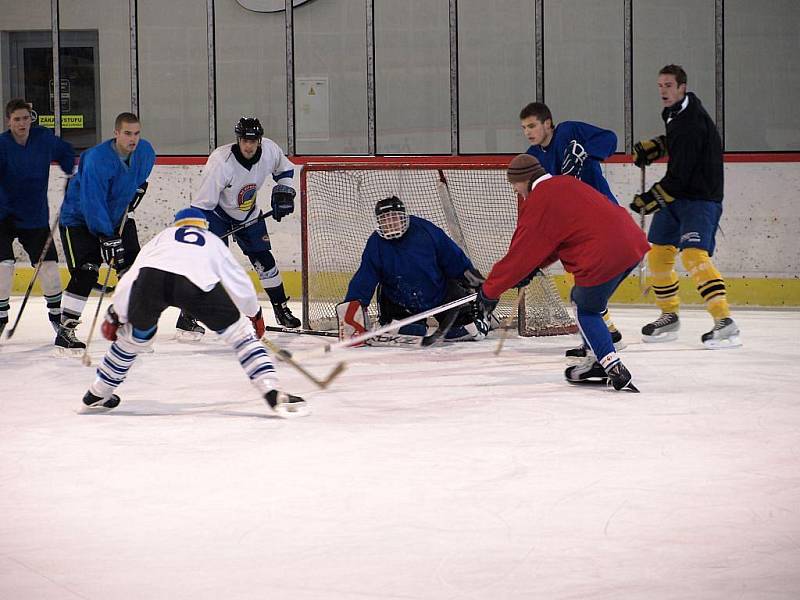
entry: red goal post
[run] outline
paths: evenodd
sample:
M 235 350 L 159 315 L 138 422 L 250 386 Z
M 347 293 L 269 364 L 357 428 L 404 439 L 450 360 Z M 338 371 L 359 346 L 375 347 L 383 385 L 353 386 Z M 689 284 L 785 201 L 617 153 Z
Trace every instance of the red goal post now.
M 505 255 L 516 224 L 518 198 L 504 177 L 509 158 L 504 156 L 476 157 L 450 157 L 394 157 L 344 158 L 334 157 L 306 162 L 301 170 L 301 195 L 303 322 L 305 328 L 317 330 L 334 330 L 336 326 L 335 305 L 344 299 L 349 281 L 359 264 L 367 238 L 375 229 L 374 208 L 376 201 L 395 194 L 403 200 L 409 213 L 428 219 L 444 230 L 469 256 L 476 267 L 486 276 L 494 263 Z M 550 277 L 537 277 L 525 290 L 525 300 L 519 303 L 518 316 L 514 323 L 521 335 L 558 335 L 575 333 L 576 328 Z M 503 295 L 496 314 L 501 320 L 517 312 L 517 290 L 512 290 Z M 377 310 L 374 301 L 370 304 L 370 318 L 377 323 Z

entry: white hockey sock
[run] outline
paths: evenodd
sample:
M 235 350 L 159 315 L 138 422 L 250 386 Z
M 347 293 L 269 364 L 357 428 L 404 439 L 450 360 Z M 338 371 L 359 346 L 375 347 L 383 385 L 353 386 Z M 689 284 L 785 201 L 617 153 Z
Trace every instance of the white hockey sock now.
M 253 385 L 263 394 L 278 387 L 278 378 L 273 364 L 268 353 L 261 342 L 256 339 L 252 325 L 248 319 L 241 317 L 238 321 L 221 332 L 217 332 L 236 352 L 239 362 Z
M 141 340 L 132 336 L 132 325 L 126 323 L 117 330 L 117 340 L 110 346 L 96 371 L 96 378 L 89 389 L 93 394 L 107 399 L 113 392 L 126 378 L 129 370 L 139 354 L 146 351 L 153 343 L 153 337 L 146 340 Z
M 62 295 L 62 289 L 57 261 L 43 261 L 40 270 L 40 282 L 47 305 L 49 313 L 53 315 L 60 315 L 61 311 L 60 307 Z
M 63 318 L 79 319 L 87 302 L 88 298 L 75 295 L 64 291 L 61 304 Z
M 0 318 L 6 317 L 7 319 L 9 307 L 9 301 L 15 262 L 12 260 L 0 261 Z

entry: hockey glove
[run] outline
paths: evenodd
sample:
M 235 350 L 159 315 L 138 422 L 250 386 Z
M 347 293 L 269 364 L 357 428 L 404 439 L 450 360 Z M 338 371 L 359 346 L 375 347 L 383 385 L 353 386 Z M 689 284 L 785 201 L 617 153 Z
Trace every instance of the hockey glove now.
M 582 145 L 577 140 L 573 140 L 568 143 L 561 167 L 561 175 L 569 175 L 579 179 L 581 174 L 584 162 L 588 155 Z
M 482 285 L 485 279 L 479 271 L 473 267 L 471 267 L 464 271 L 461 282 L 465 287 L 476 290 Z
M 530 284 L 534 277 L 542 275 L 543 277 L 544 273 L 538 267 L 518 282 L 514 287 L 517 289 L 522 289 Z
M 658 211 L 663 208 L 666 208 L 668 204 L 674 201 L 674 197 L 668 194 L 661 185 L 656 183 L 649 191 L 635 195 L 633 201 L 630 205 L 630 209 L 636 213 L 648 215 Z
M 484 319 L 488 319 L 488 316 L 494 311 L 498 304 L 499 300 L 497 299 L 489 299 L 484 293 L 482 286 L 478 289 L 476 301 L 475 302 L 480 315 Z
M 263 317 L 262 310 L 260 306 L 258 311 L 255 316 L 249 317 L 252 324 L 257 338 L 260 339 L 264 336 L 265 332 L 265 323 Z
M 271 202 L 273 213 L 273 218 L 279 222 L 282 218 L 291 214 L 294 210 L 294 198 L 296 194 L 295 190 L 288 186 L 279 184 L 274 186 L 272 191 Z
M 127 267 L 127 263 L 125 255 L 125 249 L 119 236 L 111 237 L 100 237 L 100 248 L 102 257 L 105 262 L 119 272 L 123 270 Z
M 110 341 L 117 341 L 117 331 L 121 325 L 117 314 L 114 309 L 113 304 L 108 308 L 104 319 L 101 325 L 101 332 L 104 338 Z
M 148 182 L 146 181 L 139 185 L 135 193 L 133 198 L 129 204 L 128 208 L 128 212 L 132 212 L 136 210 L 140 203 L 148 187 Z
M 633 149 L 632 158 L 636 167 L 642 167 L 647 166 L 659 159 L 667 155 L 666 136 L 662 135 L 652 139 L 640 141 L 634 144 Z

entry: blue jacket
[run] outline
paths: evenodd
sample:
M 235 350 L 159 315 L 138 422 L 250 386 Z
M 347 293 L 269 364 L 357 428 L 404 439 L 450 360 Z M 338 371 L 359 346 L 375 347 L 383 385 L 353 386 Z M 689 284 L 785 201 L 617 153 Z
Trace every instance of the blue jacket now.
M 408 231 L 400 238 L 393 240 L 382 239 L 376 231 L 371 234 L 364 249 L 360 266 L 350 282 L 345 301 L 358 300 L 364 306 L 368 306 L 378 284 L 382 284 L 382 292 L 391 301 L 416 313 L 441 305 L 445 298 L 447 280 L 460 277 L 472 264 L 460 247 L 438 227 L 425 219 L 411 215 Z
M 60 223 L 65 226 L 86 226 L 94 236 L 113 236 L 118 234 L 117 230 L 129 204 L 134 197 L 137 187 L 148 179 L 155 161 L 155 152 L 148 141 L 141 139 L 133 153 L 129 157 L 129 166 L 124 163 L 114 149 L 115 139 L 110 139 L 85 151 L 81 156 L 77 175 L 70 182 L 61 211 Z
M 552 175 L 560 175 L 565 154 L 571 141 L 575 140 L 583 146 L 588 156 L 585 160 L 580 179 L 610 199 L 615 204 L 619 204 L 602 173 L 599 161 L 605 160 L 615 152 L 617 145 L 617 136 L 613 131 L 602 129 L 587 123 L 576 121 L 564 121 L 557 125 L 550 143 L 546 148 L 534 144 L 528 148 L 527 153 L 537 158 L 545 170 Z
M 75 155 L 71 145 L 55 135 L 47 128 L 32 125 L 27 142 L 24 146 L 17 143 L 9 130 L 0 135 L 0 218 L 11 215 L 16 227 L 23 229 L 50 227 L 47 193 L 51 161 L 57 161 L 64 172 L 69 175 L 73 170 Z

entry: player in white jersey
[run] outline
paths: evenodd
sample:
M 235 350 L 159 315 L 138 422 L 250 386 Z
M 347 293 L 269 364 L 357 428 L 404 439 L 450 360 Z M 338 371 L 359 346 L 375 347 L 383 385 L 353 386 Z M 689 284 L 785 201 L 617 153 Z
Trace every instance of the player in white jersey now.
M 257 192 L 270 176 L 276 183 L 271 193 L 272 216 L 277 222 L 293 212 L 295 191 L 293 187 L 294 166 L 275 142 L 263 137 L 263 129 L 258 119 L 250 117 L 242 117 L 235 126 L 236 143 L 219 147 L 211 153 L 204 168 L 201 184 L 191 204 L 204 212 L 211 231 L 221 237 L 233 228 L 245 222 L 255 220 L 252 224 L 235 233 L 235 238 L 240 248 L 254 266 L 260 281 L 272 304 L 276 319 L 281 326 L 293 328 L 299 327 L 301 323 L 289 310 L 282 280 L 273 255 L 265 220 L 256 218 L 262 214 L 256 203 Z M 196 335 L 182 336 L 186 339 L 199 339 L 203 331 L 183 312 L 177 324 L 179 330 L 190 332 L 195 331 Z
M 186 208 L 176 212 L 174 224 L 158 234 L 142 248 L 134 263 L 119 282 L 102 328 L 102 335 L 113 342 L 96 371 L 96 377 L 83 398 L 87 410 L 99 411 L 109 410 L 119 405 L 121 399 L 114 392 L 125 379 L 130 368 L 139 354 L 148 350 L 153 343 L 159 317 L 167 307 L 174 306 L 195 316 L 214 331 L 235 350 L 242 367 L 252 383 L 275 413 L 283 417 L 304 416 L 310 412 L 304 400 L 279 390 L 276 372 L 269 355 L 259 340 L 264 332 L 264 322 L 253 285 L 246 273 L 221 240 L 208 232 L 208 224 L 201 210 L 194 208 Z

